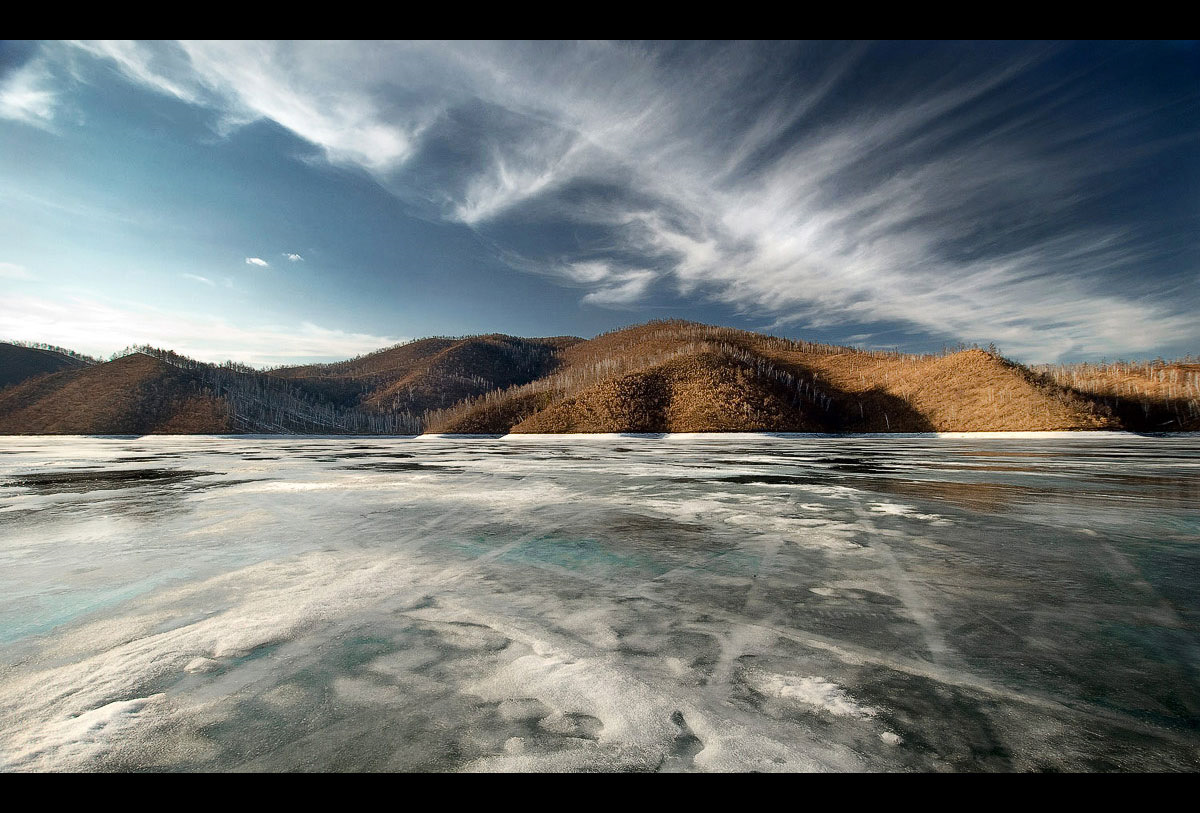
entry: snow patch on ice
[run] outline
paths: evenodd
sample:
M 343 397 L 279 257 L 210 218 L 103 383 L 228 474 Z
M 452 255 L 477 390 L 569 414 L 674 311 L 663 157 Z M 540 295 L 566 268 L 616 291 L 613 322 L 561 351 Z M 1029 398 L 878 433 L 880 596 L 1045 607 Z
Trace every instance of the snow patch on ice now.
M 895 503 L 877 502 L 869 505 L 873 513 L 910 518 L 937 524 L 950 524 L 950 521 L 940 515 L 921 513 L 913 506 Z
M 750 672 L 747 676 L 748 683 L 754 690 L 765 696 L 793 702 L 818 709 L 839 717 L 865 718 L 877 715 L 877 709 L 859 704 L 837 684 L 818 676 L 803 676 Z

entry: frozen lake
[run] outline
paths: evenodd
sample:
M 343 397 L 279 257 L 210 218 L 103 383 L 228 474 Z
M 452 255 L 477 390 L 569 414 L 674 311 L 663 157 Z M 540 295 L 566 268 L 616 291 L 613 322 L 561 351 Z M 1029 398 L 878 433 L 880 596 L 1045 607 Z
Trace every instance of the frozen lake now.
M 389 439 L 284 437 L 0 438 L 0 770 L 1200 770 L 1200 438 L 1086 434 L 1035 437 L 571 436 Z

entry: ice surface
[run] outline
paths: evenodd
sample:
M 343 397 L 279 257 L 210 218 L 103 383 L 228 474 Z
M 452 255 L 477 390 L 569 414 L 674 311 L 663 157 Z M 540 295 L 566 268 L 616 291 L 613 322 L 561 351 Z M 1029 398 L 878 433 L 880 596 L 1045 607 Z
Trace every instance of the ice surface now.
M 380 438 L 257 437 L 3 438 L 0 451 L 0 770 L 356 770 L 1198 770 L 1200 755 L 1200 437 L 1031 432 L 996 436 L 631 435 Z

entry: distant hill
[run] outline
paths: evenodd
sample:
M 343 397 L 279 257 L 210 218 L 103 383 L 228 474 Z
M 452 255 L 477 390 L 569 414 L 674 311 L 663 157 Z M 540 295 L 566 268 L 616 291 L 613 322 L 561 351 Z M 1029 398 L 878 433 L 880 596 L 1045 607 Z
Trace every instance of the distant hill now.
M 146 355 L 134 354 L 107 363 L 67 370 L 32 379 L 0 392 L 0 434 L 91 434 L 218 433 L 231 431 L 232 426 L 226 404 L 211 393 L 195 375 Z
M 925 355 L 865 351 L 669 319 L 609 332 L 587 341 L 573 337 L 525 338 L 503 335 L 421 339 L 341 362 L 261 371 L 233 363 L 205 364 L 162 349 L 140 347 L 107 364 L 23 353 L 31 348 L 10 346 L 11 369 L 35 370 L 0 392 L 0 433 L 417 433 L 704 432 L 708 431 L 909 432 L 1122 429 L 1153 431 L 1200 428 L 1200 365 L 1189 360 L 1029 368 L 979 348 Z
M 372 414 L 356 408 L 342 406 L 281 378 L 237 364 L 212 365 L 152 347 L 139 347 L 114 360 L 34 378 L 0 391 L 0 434 L 188 434 L 237 433 L 410 434 L 421 430 L 420 417 L 407 413 Z
M 274 369 L 270 374 L 293 381 L 296 385 L 318 393 L 333 394 L 345 405 L 356 405 L 376 413 L 405 412 L 420 414 L 432 409 L 448 407 L 468 398 L 494 390 L 527 383 L 550 373 L 560 365 L 559 351 L 584 340 L 573 337 L 527 339 L 499 334 L 459 338 L 429 338 L 386 349 L 345 362 Z
M 83 357 L 69 355 L 54 349 L 43 348 L 0 342 L 0 389 L 19 383 L 38 376 L 69 369 L 75 369 L 86 366 L 90 362 Z

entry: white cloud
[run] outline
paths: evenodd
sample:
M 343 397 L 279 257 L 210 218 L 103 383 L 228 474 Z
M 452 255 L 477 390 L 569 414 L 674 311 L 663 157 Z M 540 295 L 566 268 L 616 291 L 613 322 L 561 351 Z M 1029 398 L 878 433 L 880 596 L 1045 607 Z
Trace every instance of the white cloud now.
M 9 75 L 0 86 L 0 118 L 5 118 L 44 128 L 48 128 L 53 120 L 58 97 L 51 87 L 51 76 L 41 61 L 34 60 Z
M 284 252 L 282 256 L 286 257 L 289 261 L 294 262 L 301 262 L 305 259 L 301 255 L 294 253 L 288 253 Z
M 561 273 L 574 280 L 581 283 L 597 283 L 609 279 L 613 273 L 609 263 L 594 261 L 584 261 L 568 264 L 561 269 Z
M 320 147 L 330 160 L 363 168 L 392 190 L 401 191 L 402 170 L 447 120 L 448 110 L 482 110 L 488 123 L 456 135 L 474 159 L 450 164 L 451 183 L 431 183 L 428 193 L 444 218 L 481 230 L 541 199 L 558 220 L 612 233 L 603 246 L 583 245 L 577 256 L 534 256 L 497 245 L 515 268 L 555 269 L 566 283 L 588 288 L 584 302 L 615 306 L 637 303 L 657 278 L 687 296 L 711 299 L 780 325 L 900 324 L 930 333 L 998 344 L 1028 360 L 1144 351 L 1200 337 L 1200 323 L 1183 316 L 1187 302 L 1142 297 L 1135 282 L 1108 294 L 1096 282 L 1138 267 L 1146 249 L 1120 230 L 1078 225 L 1020 234 L 1019 223 L 1051 223 L 1087 197 L 1089 184 L 1112 170 L 1113 156 L 1088 152 L 1103 120 L 1048 127 L 1039 112 L 1064 102 L 1051 91 L 1005 95 L 1004 88 L 1040 57 L 1018 57 L 990 67 L 969 67 L 908 85 L 893 98 L 861 105 L 839 118 L 817 112 L 831 100 L 855 102 L 843 83 L 862 55 L 852 48 L 809 76 L 789 75 L 771 45 L 755 44 L 697 48 L 682 67 L 652 47 L 622 44 L 189 42 L 178 44 L 90 43 L 79 45 L 155 91 L 216 109 L 226 129 L 266 117 Z M 573 185 L 615 188 L 616 193 L 577 204 L 554 197 Z M 605 248 L 621 254 L 620 272 L 593 258 Z M 35 94 L 21 109 L 51 111 Z M 974 250 L 952 253 L 945 246 L 963 243 Z
M 214 282 L 206 277 L 189 273 L 184 273 L 180 275 L 185 278 L 205 284 L 210 286 L 214 286 Z
M 409 109 L 382 104 L 363 81 L 374 82 L 376 47 L 366 43 L 272 43 L 240 41 L 161 43 L 101 42 L 75 43 L 95 56 L 112 60 L 128 77 L 158 91 L 186 101 L 214 106 L 222 112 L 224 128 L 230 129 L 267 117 L 324 149 L 329 158 L 381 171 L 399 164 L 410 152 L 413 138 L 421 129 L 425 117 L 408 115 Z
M 298 325 L 258 325 L 236 324 L 222 317 L 191 313 L 186 314 L 143 306 L 107 303 L 83 298 L 55 302 L 35 296 L 0 296 L 0 336 L 30 341 L 44 341 L 101 357 L 135 343 L 168 348 L 200 360 L 216 362 L 231 359 L 249 364 L 262 365 L 348 358 L 404 341 L 400 338 L 332 329 L 305 322 Z
M 269 263 L 261 258 L 255 257 L 246 257 L 244 263 L 261 267 L 269 267 Z
M 171 46 L 157 47 L 153 44 L 128 41 L 97 41 L 93 42 L 72 42 L 71 45 L 81 48 L 95 56 L 112 60 L 127 76 L 160 92 L 190 103 L 200 103 L 203 99 L 200 85 L 189 69 L 179 58 L 178 50 Z
M 584 296 L 582 301 L 589 304 L 615 306 L 622 306 L 635 304 L 642 299 L 650 283 L 656 276 L 655 272 L 642 270 L 620 272 L 613 275 L 610 283 Z
M 34 278 L 32 273 L 26 268 L 18 264 L 4 262 L 0 262 L 0 278 L 7 279 L 28 280 Z

